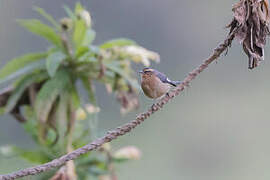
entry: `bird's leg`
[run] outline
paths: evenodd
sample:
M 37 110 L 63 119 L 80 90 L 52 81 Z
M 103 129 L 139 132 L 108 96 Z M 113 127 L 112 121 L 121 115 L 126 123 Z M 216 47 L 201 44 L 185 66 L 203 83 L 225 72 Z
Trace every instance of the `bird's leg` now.
M 156 109 L 156 103 L 157 99 L 154 99 L 154 101 L 151 107 L 151 108 L 154 112 Z
M 152 104 L 151 109 L 153 111 L 157 110 L 156 109 L 155 104 Z
M 162 96 L 158 98 L 156 98 L 155 97 L 154 102 L 151 107 L 152 110 L 156 110 L 162 106 L 160 105 L 159 100 L 160 100 L 164 97 L 168 97 L 169 99 L 170 96 L 168 91 L 167 93 L 166 93 Z

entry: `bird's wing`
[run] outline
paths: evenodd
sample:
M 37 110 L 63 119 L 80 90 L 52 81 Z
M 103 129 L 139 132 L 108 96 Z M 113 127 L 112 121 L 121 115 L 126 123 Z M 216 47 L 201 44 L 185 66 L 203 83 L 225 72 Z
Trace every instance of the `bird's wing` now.
M 178 83 L 175 82 L 170 80 L 166 75 L 156 70 L 155 69 L 155 74 L 163 83 L 167 83 L 172 85 L 173 86 L 177 86 Z

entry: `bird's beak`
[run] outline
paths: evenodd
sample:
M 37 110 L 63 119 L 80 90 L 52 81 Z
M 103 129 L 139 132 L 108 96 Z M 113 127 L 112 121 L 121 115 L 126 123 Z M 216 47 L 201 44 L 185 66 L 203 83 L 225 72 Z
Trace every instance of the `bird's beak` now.
M 142 70 L 137 73 L 142 74 L 143 74 L 143 71 Z

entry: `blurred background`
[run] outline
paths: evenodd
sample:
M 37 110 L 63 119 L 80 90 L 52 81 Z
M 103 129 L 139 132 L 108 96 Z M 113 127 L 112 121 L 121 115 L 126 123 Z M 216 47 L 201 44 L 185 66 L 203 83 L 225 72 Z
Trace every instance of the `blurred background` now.
M 116 168 L 120 180 L 134 180 L 143 179 L 152 180 L 175 179 L 192 180 L 197 179 L 204 180 L 251 180 L 255 179 L 266 180 L 270 179 L 270 145 L 269 141 L 270 133 L 269 129 L 270 125 L 270 103 L 269 99 L 270 85 L 268 77 L 270 76 L 270 63 L 269 42 L 266 47 L 265 60 L 259 67 L 251 71 L 247 67 L 247 58 L 239 44 L 235 40 L 227 56 L 222 56 L 217 63 L 214 63 L 204 72 L 178 97 L 129 134 L 112 143 L 115 149 L 128 145 L 134 145 L 140 148 L 143 153 L 142 159 L 138 161 L 132 161 Z M 116 0 L 112 1 L 98 0 L 80 0 L 86 9 L 90 10 L 97 35 L 96 44 L 100 44 L 106 40 L 119 37 L 125 37 L 135 40 L 140 45 L 157 52 L 161 55 L 161 63 L 152 65 L 152 67 L 164 72 L 173 80 L 182 80 L 188 72 L 200 64 L 225 37 L 228 31 L 225 27 L 230 21 L 232 17 L 231 7 L 237 1 L 229 0 L 225 1 L 207 0 L 202 1 L 192 0 Z M 47 46 L 45 41 L 21 28 L 15 21 L 20 18 L 39 18 L 40 16 L 32 10 L 33 5 L 41 7 L 58 19 L 65 15 L 62 7 L 65 4 L 73 8 L 76 1 L 72 0 L 59 1 L 29 0 L 20 1 L 16 0 L 0 0 L 0 67 L 9 60 L 24 53 L 44 50 Z M 106 90 L 97 84 L 99 106 L 103 109 L 99 115 L 99 124 L 98 131 L 100 137 L 108 130 L 116 127 L 133 119 L 135 115 L 149 107 L 153 103 L 140 92 L 141 108 L 123 117 L 119 111 L 121 105 L 116 105 L 114 97 L 107 95 Z M 0 145 L 11 144 L 23 147 L 35 146 L 29 135 L 25 133 L 20 124 L 9 116 L 0 117 Z M 0 158 L 0 173 L 6 173 L 30 166 L 26 162 L 15 158 Z M 136 70 L 143 68 L 135 66 Z

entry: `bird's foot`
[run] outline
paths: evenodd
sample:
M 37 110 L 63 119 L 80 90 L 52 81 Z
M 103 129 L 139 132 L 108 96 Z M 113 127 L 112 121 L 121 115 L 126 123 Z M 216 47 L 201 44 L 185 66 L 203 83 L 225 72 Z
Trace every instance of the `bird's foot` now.
M 153 111 L 157 111 L 158 109 L 157 105 L 156 104 L 155 102 L 151 107 L 152 112 Z

